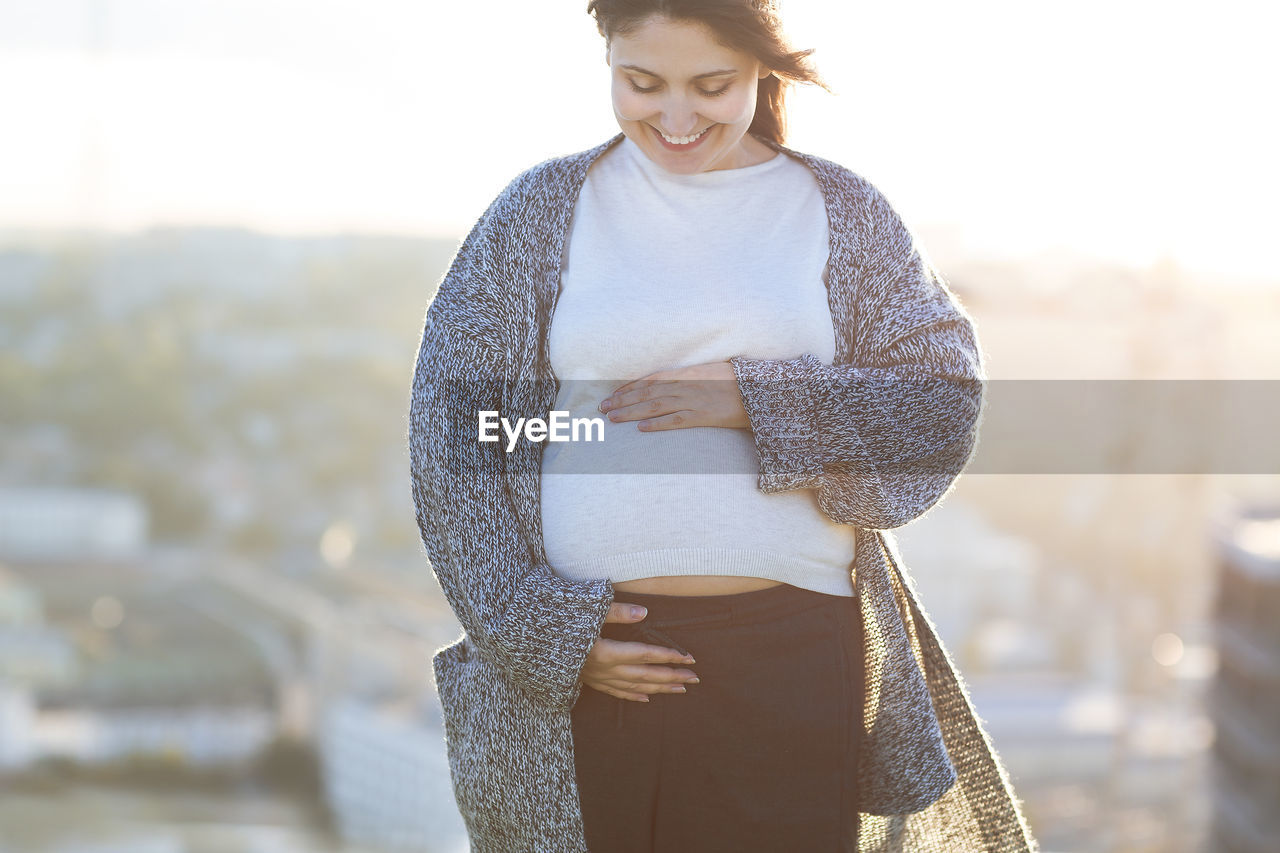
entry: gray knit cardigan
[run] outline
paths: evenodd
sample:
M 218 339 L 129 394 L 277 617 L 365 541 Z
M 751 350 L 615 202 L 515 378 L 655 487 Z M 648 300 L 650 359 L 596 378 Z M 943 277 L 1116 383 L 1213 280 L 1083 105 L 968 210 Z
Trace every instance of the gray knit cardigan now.
M 850 566 L 866 627 L 866 689 L 859 771 L 860 851 L 1030 851 L 1036 848 L 1003 766 L 974 713 L 968 693 L 916 595 L 891 530 L 921 516 L 948 492 L 975 449 L 984 400 L 985 365 L 970 317 L 886 198 L 867 180 L 834 162 L 761 140 L 812 169 L 824 197 L 830 227 L 829 300 L 838 344 L 832 366 L 809 354 L 786 360 L 731 359 L 760 460 L 758 488 L 766 494 L 811 487 L 828 518 L 862 528 Z M 427 310 L 412 387 L 408 436 L 416 516 L 432 569 L 465 634 L 433 655 L 432 666 L 442 707 L 453 790 L 475 853 L 579 853 L 586 850 L 576 780 L 570 712 L 583 687 L 579 674 L 614 597 L 610 581 L 570 582 L 553 573 L 543 548 L 539 483 L 542 442 L 522 441 L 508 454 L 502 444 L 477 442 L 477 410 L 499 410 L 504 417 L 547 417 L 560 386 L 549 365 L 548 332 L 558 295 L 570 219 L 590 164 L 624 136 L 619 134 L 591 149 L 540 163 L 519 174 L 493 201 L 462 243 Z

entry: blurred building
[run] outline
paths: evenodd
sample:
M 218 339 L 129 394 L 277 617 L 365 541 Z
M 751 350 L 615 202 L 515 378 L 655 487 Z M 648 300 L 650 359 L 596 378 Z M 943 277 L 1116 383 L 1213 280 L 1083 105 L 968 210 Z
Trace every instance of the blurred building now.
M 22 552 L 32 556 L 0 563 L 0 773 L 17 773 L 50 757 L 88 765 L 121 761 L 140 755 L 169 755 L 189 767 L 247 765 L 274 739 L 278 725 L 272 700 L 275 681 L 250 636 L 261 625 L 250 615 L 232 611 L 242 623 L 206 618 L 221 600 L 217 589 L 200 578 L 176 584 L 174 574 L 144 572 L 141 561 L 70 558 L 62 545 L 33 546 L 83 523 L 93 527 L 95 509 L 108 520 L 100 526 L 120 544 L 139 531 L 131 500 L 116 502 L 43 489 L 31 491 L 52 519 L 39 535 L 30 535 Z M 38 515 L 31 507 L 9 505 L 9 521 Z M 7 497 L 16 503 L 20 491 L 10 489 Z M 96 534 L 78 537 L 82 546 Z
M 318 738 L 327 800 L 344 840 L 381 849 L 460 851 L 466 849 L 466 834 L 455 803 L 445 751 L 443 725 L 438 706 L 426 698 L 379 701 L 368 697 L 352 698 L 334 703 L 327 712 Z
M 22 767 L 34 759 L 35 751 L 30 735 L 36 721 L 37 710 L 30 690 L 4 679 L 0 679 L 0 772 Z
M 132 494 L 104 489 L 49 487 L 0 487 L 0 557 L 35 561 L 89 558 L 96 559 L 136 558 L 142 555 L 148 541 L 148 512 L 142 501 Z
M 954 498 L 931 510 L 926 517 L 895 532 L 909 570 L 940 639 L 959 667 L 977 714 L 1001 754 L 1033 828 L 1045 850 L 1158 850 L 1174 853 L 1194 852 L 1208 825 L 1202 769 L 1212 733 L 1201 702 L 1209 674 L 1200 645 L 1176 639 L 1180 656 L 1163 664 L 1153 657 L 1152 643 L 1161 626 L 1194 637 L 1193 626 L 1141 617 L 1154 606 L 1138 588 L 1109 587 L 1039 528 L 1032 537 L 997 528 L 977 507 Z M 1111 573 L 1119 574 L 1131 568 L 1125 554 L 1113 558 Z M 1065 528 L 1062 514 L 1054 512 L 1054 525 Z
M 31 748 L 31 757 L 58 756 L 86 764 L 104 763 L 139 756 L 169 755 L 179 759 L 187 766 L 223 767 L 248 764 L 267 747 L 274 735 L 274 719 L 269 709 L 254 707 L 138 707 L 117 709 L 62 709 L 41 711 L 31 724 L 27 742 Z
M 75 651 L 65 634 L 46 624 L 42 597 L 40 590 L 0 563 L 0 772 L 21 768 L 37 758 L 39 750 L 33 739 L 38 725 L 38 709 L 34 687 L 41 685 L 67 685 L 79 674 Z
M 65 633 L 46 623 L 42 596 L 39 590 L 19 575 L 0 563 L 0 683 L 8 682 L 12 685 L 68 684 L 80 674 L 75 649 Z
M 1213 767 L 1213 849 L 1222 853 L 1268 853 L 1280 849 L 1280 506 L 1247 508 L 1221 525 L 1217 534 L 1219 586 L 1215 610 L 1215 624 L 1220 666 L 1209 701 L 1216 730 Z

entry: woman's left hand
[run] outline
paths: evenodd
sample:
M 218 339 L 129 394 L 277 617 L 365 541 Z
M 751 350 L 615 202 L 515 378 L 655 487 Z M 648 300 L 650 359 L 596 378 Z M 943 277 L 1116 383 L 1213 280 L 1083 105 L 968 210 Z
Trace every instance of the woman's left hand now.
M 638 421 L 638 429 L 646 431 L 707 426 L 750 429 L 750 424 L 732 366 L 727 360 L 659 371 L 617 386 L 599 407 L 613 422 Z

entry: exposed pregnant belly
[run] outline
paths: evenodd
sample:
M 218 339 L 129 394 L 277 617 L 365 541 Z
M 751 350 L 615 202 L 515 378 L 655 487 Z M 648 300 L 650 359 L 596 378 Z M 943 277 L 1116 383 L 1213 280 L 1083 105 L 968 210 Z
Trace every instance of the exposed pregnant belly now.
M 542 451 L 540 484 L 543 542 L 548 562 L 561 577 L 578 582 L 608 577 L 618 593 L 694 596 L 732 595 L 783 585 L 779 578 L 825 574 L 827 584 L 843 586 L 855 544 L 855 530 L 823 516 L 812 488 L 765 495 L 759 488 L 759 455 L 749 430 L 692 429 L 640 432 L 629 422 L 608 422 L 602 442 L 549 442 Z M 600 398 L 593 394 L 583 403 L 568 395 L 557 407 L 587 416 L 586 404 L 595 405 Z M 580 383 L 564 386 L 577 393 Z
M 672 575 L 613 582 L 615 593 L 635 592 L 651 594 L 696 596 L 703 595 L 719 595 L 753 591 L 779 585 L 783 582 L 766 578 L 739 576 L 707 575 Z

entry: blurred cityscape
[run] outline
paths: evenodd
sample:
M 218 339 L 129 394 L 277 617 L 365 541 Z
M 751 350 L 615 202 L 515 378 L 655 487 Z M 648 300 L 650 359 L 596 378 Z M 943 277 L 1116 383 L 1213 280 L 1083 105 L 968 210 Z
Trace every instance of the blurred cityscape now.
M 466 837 L 452 797 L 430 656 L 461 631 L 432 576 L 414 521 L 406 443 L 409 388 L 424 311 L 457 241 L 360 236 L 286 238 L 233 229 L 163 228 L 129 235 L 7 233 L 0 242 L 0 785 L 0 853 L 291 853 L 295 851 L 466 851 Z M 924 604 L 961 672 L 1045 851 L 1259 851 L 1280 849 L 1280 474 L 1246 475 L 965 475 L 941 505 L 897 534 Z M 1059 254 L 1009 261 L 968 258 L 925 233 L 937 264 L 976 319 L 993 378 L 1280 378 L 1280 288 L 1234 287 L 1189 278 L 1170 261 L 1134 271 Z

